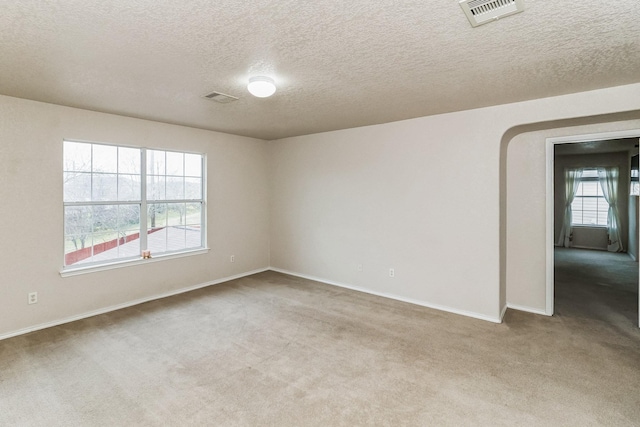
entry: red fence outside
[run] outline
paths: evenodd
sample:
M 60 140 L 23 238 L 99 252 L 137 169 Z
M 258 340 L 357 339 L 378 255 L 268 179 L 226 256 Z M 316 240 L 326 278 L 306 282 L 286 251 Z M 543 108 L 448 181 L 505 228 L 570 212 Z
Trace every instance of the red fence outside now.
M 92 256 L 92 248 L 94 255 L 113 249 L 120 245 L 139 239 L 139 233 L 135 233 L 131 235 L 96 244 L 92 247 L 87 247 L 65 254 L 65 265 L 71 265 L 88 258 Z M 154 228 L 149 230 L 148 234 L 150 234 L 163 229 L 164 227 Z

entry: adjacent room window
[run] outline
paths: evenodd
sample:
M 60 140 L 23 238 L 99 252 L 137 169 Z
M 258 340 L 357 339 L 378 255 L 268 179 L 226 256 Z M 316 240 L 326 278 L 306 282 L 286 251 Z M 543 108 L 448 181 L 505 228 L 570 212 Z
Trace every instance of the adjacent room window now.
M 582 170 L 582 174 L 575 198 L 571 204 L 572 217 L 572 225 L 599 226 L 606 227 L 607 223 L 609 206 L 604 196 L 598 177 L 598 170 L 595 168 L 586 168 Z
M 149 250 L 152 256 L 200 249 L 204 247 L 204 157 L 200 154 L 70 141 L 64 141 L 64 267 L 98 265 L 123 260 L 140 258 L 142 251 Z

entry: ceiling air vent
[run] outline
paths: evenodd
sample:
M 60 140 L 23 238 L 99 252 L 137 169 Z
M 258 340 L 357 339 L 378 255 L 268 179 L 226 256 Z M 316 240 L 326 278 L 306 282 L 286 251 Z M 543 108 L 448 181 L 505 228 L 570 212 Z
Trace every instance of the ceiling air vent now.
M 212 100 L 221 103 L 229 103 L 238 100 L 238 98 L 233 96 L 213 91 L 215 92 L 208 93 L 210 94 L 203 95 L 204 98 Z
M 524 0 L 461 0 L 459 3 L 466 15 L 472 26 L 475 27 L 524 10 Z

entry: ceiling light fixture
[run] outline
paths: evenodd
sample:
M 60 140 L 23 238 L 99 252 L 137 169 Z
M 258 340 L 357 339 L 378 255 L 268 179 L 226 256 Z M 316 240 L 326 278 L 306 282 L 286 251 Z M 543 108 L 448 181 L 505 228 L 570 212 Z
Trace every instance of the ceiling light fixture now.
M 276 90 L 275 82 L 272 78 L 264 76 L 257 76 L 249 78 L 249 83 L 247 87 L 248 91 L 253 95 L 257 97 L 262 98 L 268 97 L 274 94 Z

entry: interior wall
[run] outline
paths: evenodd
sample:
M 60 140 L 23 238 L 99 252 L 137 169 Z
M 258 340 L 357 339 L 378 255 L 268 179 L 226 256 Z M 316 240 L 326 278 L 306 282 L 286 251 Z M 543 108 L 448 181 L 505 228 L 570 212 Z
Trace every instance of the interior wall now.
M 637 196 L 629 196 L 628 201 L 629 201 L 628 208 L 629 227 L 628 240 L 628 253 L 636 262 L 639 259 L 638 254 L 638 224 L 640 216 L 639 213 L 639 205 Z
M 620 178 L 618 184 L 618 209 L 620 216 L 620 225 L 622 244 L 625 251 L 628 247 L 628 232 L 629 228 L 628 201 L 630 173 L 629 168 L 629 152 L 592 154 L 578 155 L 555 155 L 554 170 L 554 242 L 558 242 L 564 218 L 565 184 L 564 170 L 568 168 L 589 167 L 608 167 L 615 166 L 619 167 Z M 572 228 L 573 240 L 572 247 L 602 250 L 607 250 L 608 242 L 608 235 L 606 227 L 588 227 L 581 226 Z
M 590 120 L 582 120 L 580 124 L 571 125 L 561 122 L 550 122 L 541 129 L 521 132 L 509 139 L 507 150 L 506 180 L 507 184 L 506 201 L 507 214 L 506 229 L 506 279 L 507 299 L 509 306 L 538 313 L 544 313 L 546 308 L 546 250 L 546 139 L 550 138 L 640 129 L 640 119 L 623 119 L 614 115 L 607 122 L 599 122 L 601 118 L 593 118 L 594 124 L 584 123 Z M 555 192 L 555 206 L 563 199 Z
M 271 142 L 271 265 L 281 270 L 338 284 L 498 322 L 508 299 L 501 261 L 507 246 L 502 244 L 502 139 L 509 129 L 522 124 L 640 109 L 639 85 L 622 87 L 447 114 L 354 129 L 284 139 Z M 536 239 L 535 230 L 524 229 L 521 233 Z M 520 200 L 527 198 L 531 189 L 527 187 Z M 396 277 L 389 277 L 389 268 L 394 268 Z M 539 214 L 544 225 L 544 209 Z M 540 194 L 544 201 L 544 183 Z M 539 213 L 526 213 L 525 218 Z
M 54 322 L 94 311 L 269 267 L 267 142 L 260 140 L 53 105 L 8 97 L 0 96 L 0 206 L 2 218 L 0 229 L 4 244 L 0 248 L 0 270 L 3 274 L 0 295 L 0 336 L 50 322 Z M 207 238 L 210 251 L 206 254 L 167 260 L 62 278 L 59 273 L 63 259 L 62 140 L 69 139 L 201 152 L 207 155 Z M 38 291 L 38 304 L 27 305 L 27 293 Z M 235 263 L 228 262 L 230 254 L 235 255 Z
M 269 142 L 260 140 L 0 96 L 0 195 L 4 244 L 0 256 L 3 284 L 0 288 L 0 336 L 108 308 L 268 267 L 271 254 L 271 266 L 376 293 L 498 322 L 508 296 L 502 274 L 506 272 L 503 213 L 503 138 L 507 131 L 521 124 L 640 109 L 640 84 L 626 86 L 359 128 Z M 204 152 L 208 160 L 208 254 L 180 258 L 63 278 L 58 274 L 62 265 L 62 142 L 63 138 Z M 27 293 L 38 291 L 39 303 L 27 305 Z M 235 263 L 228 263 L 230 254 L 236 255 Z M 395 277 L 389 277 L 389 268 L 395 268 Z

